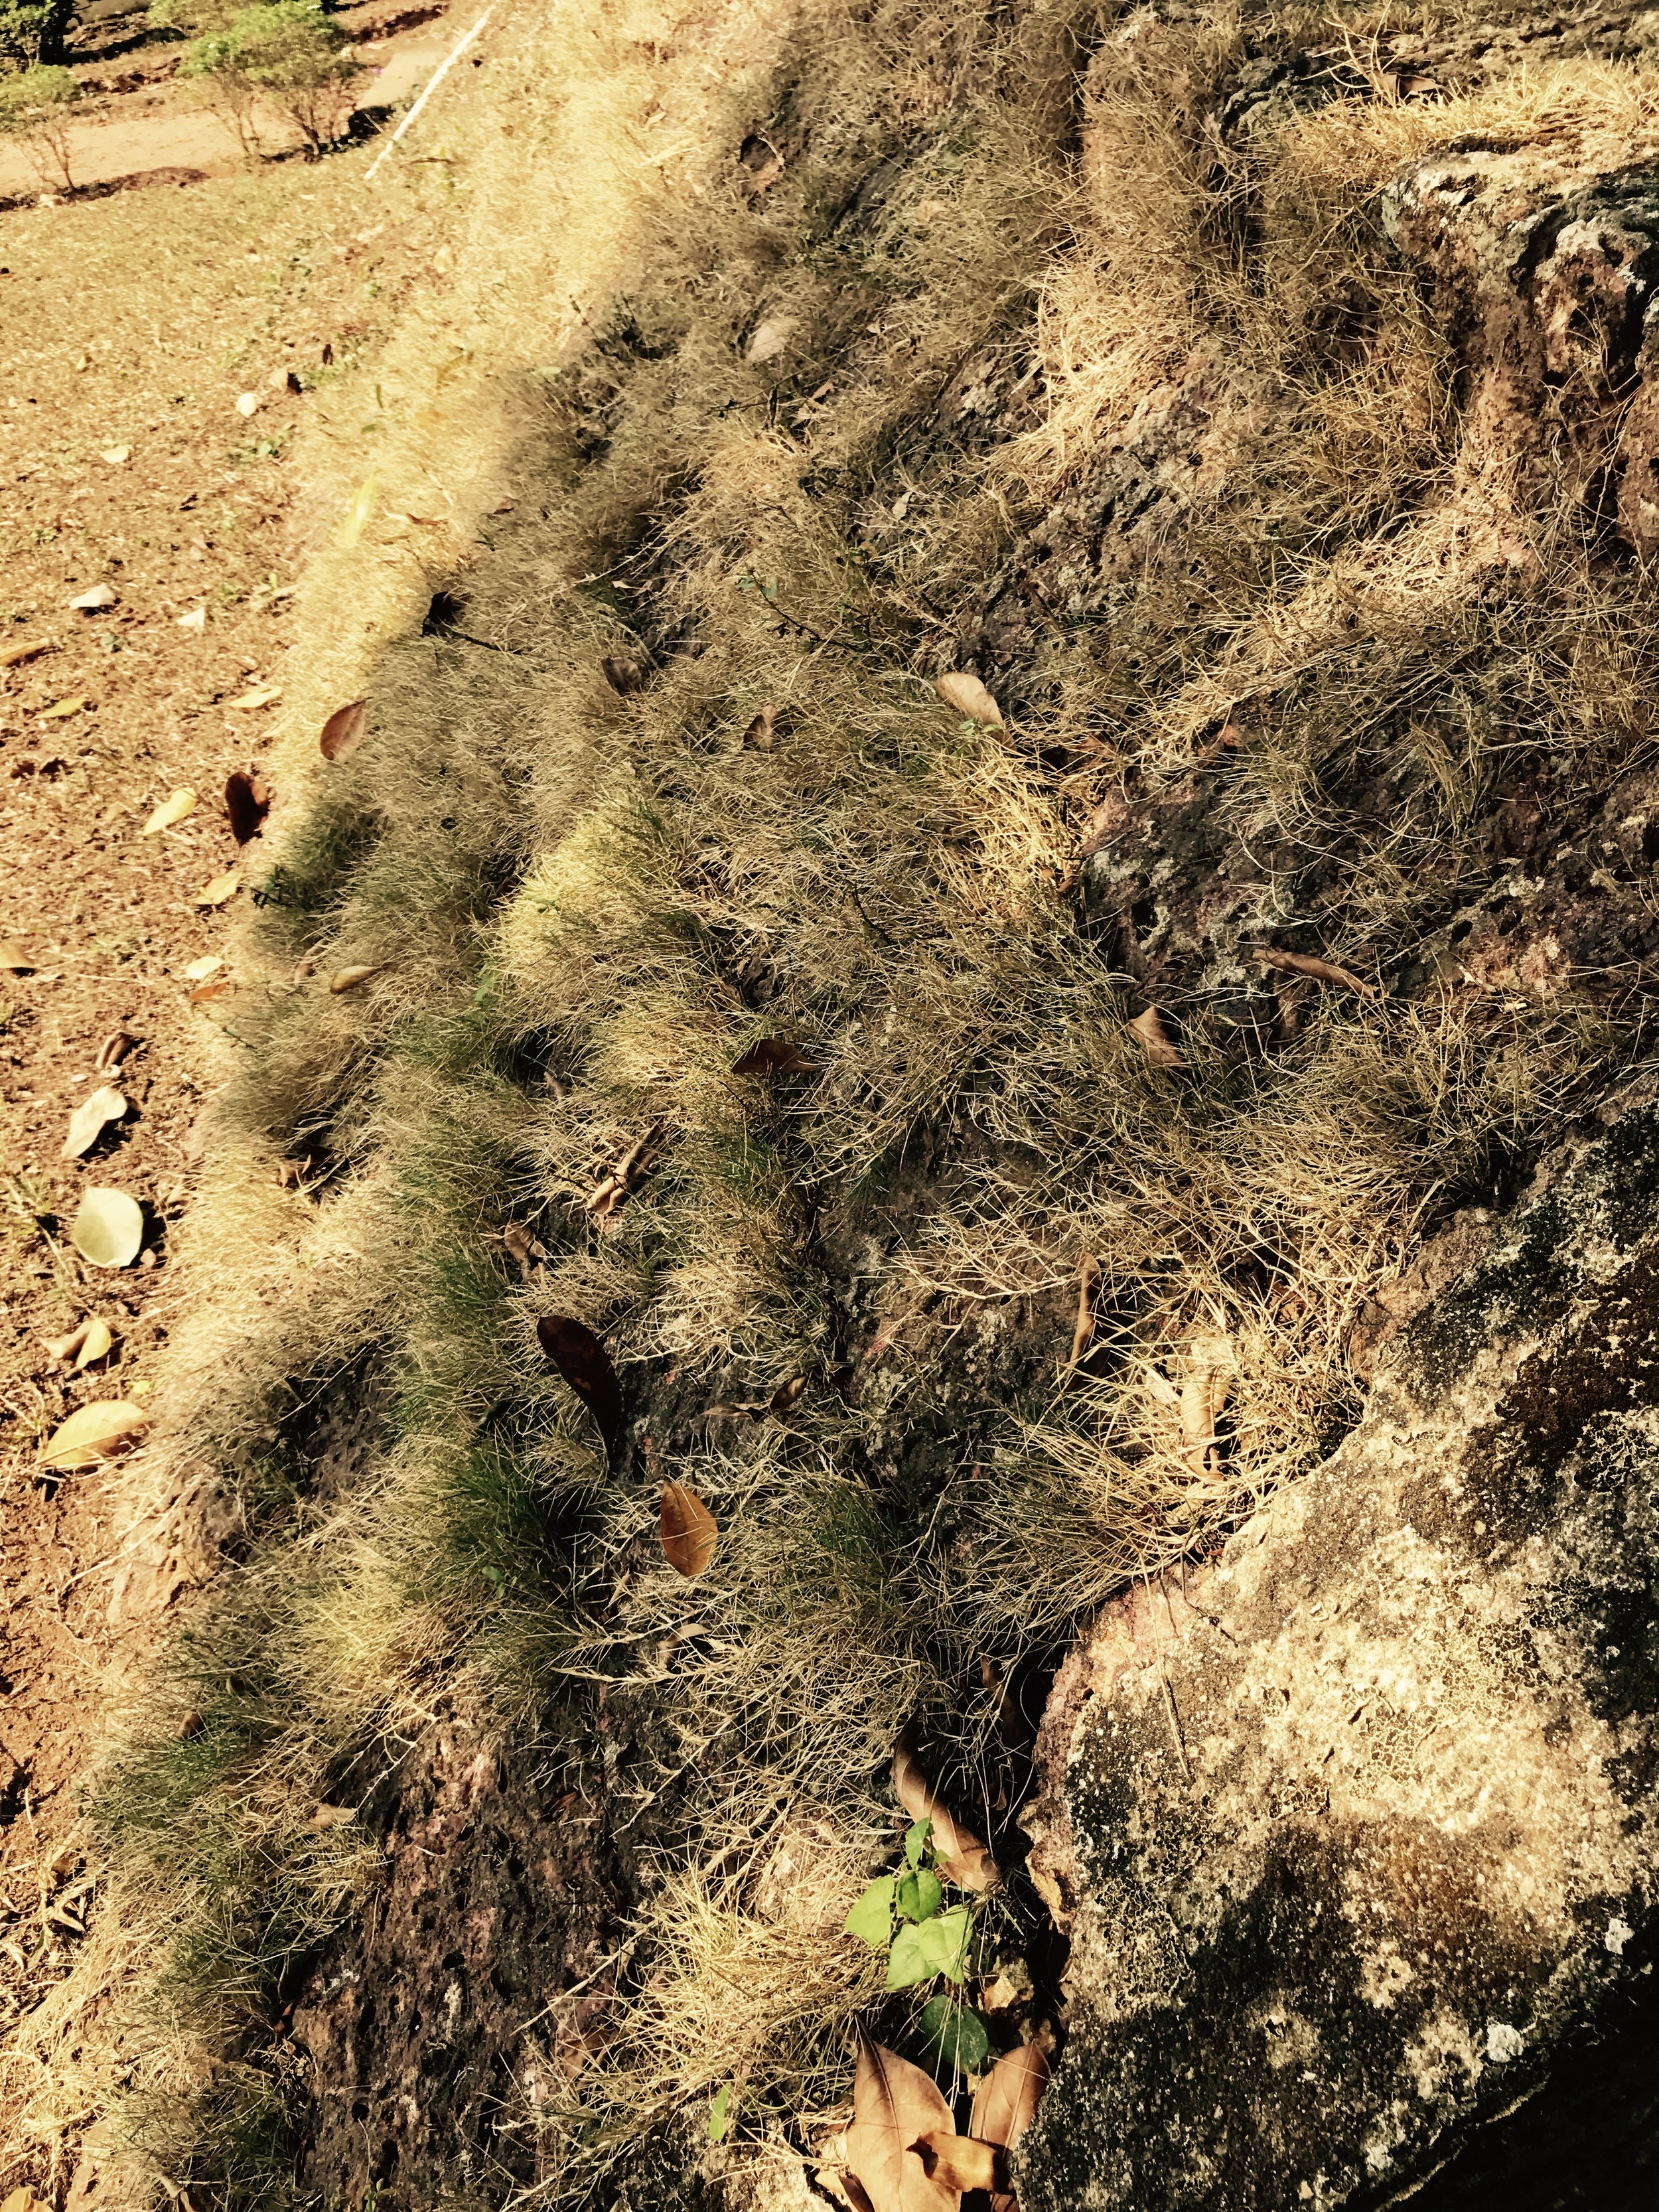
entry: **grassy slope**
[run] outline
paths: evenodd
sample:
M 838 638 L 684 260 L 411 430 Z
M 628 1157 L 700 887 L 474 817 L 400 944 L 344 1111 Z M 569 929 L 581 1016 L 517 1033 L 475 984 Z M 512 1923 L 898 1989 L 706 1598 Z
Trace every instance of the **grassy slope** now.
M 580 1770 L 592 1678 L 652 1703 L 655 1749 L 617 1779 L 618 1812 L 668 1804 L 641 1989 L 618 2043 L 577 2086 L 605 2127 L 552 2166 L 574 2188 L 617 2133 L 737 2073 L 750 2124 L 840 2089 L 848 2015 L 873 2001 L 866 1961 L 834 1933 L 887 1814 L 873 1787 L 902 1718 L 923 1712 L 993 1819 L 1000 1770 L 978 1661 L 1017 1664 L 1125 1577 L 1185 1554 L 1316 1455 L 1358 1403 L 1341 1348 L 1357 1302 L 1505 1145 L 1530 1144 L 1641 1052 L 1640 1002 L 1407 988 L 1421 944 L 1496 866 L 1485 830 L 1517 706 L 1587 777 L 1609 764 L 1599 703 L 1620 696 L 1621 764 L 1645 742 L 1652 617 L 1643 592 L 1601 583 L 1576 539 L 1571 483 L 1528 505 L 1468 447 L 1452 363 L 1382 235 L 1376 195 L 1399 162 L 1452 131 L 1594 124 L 1630 159 L 1650 140 L 1649 77 L 1588 69 L 1543 92 L 1498 81 L 1454 109 L 1340 104 L 1230 153 L 1201 119 L 1241 51 L 1231 18 L 1104 39 L 1073 107 L 1072 20 L 884 8 L 687 31 L 601 6 L 516 19 L 523 76 L 480 88 L 451 134 L 477 180 L 447 308 L 407 330 L 377 375 L 373 470 L 349 409 L 312 449 L 324 537 L 307 589 L 270 890 L 247 948 L 269 975 L 270 1013 L 222 1122 L 196 1238 L 228 1257 L 172 1391 L 178 1442 L 241 1495 L 250 1539 L 105 1801 L 118 1861 L 179 1929 L 162 1990 L 187 1995 L 193 2036 L 157 2045 L 151 2115 L 246 2030 L 370 1865 L 359 1829 L 313 1820 L 365 1740 L 411 1729 L 459 1674 L 489 1687 L 505 1729 Z M 1270 1050 L 1238 1034 L 1236 976 L 1200 978 L 1180 1008 L 1185 1070 L 1153 1066 L 1127 1024 L 1140 1004 L 1072 884 L 1078 835 L 1105 794 L 1132 776 L 1179 791 L 1221 772 L 1233 834 L 1281 855 L 1249 916 L 1259 933 L 1299 920 L 1299 875 L 1339 832 L 1353 854 L 1320 941 L 1391 995 L 1320 994 Z M 966 721 L 937 697 L 1019 534 L 1086 479 L 1150 390 L 1192 374 L 1207 359 L 1213 422 L 1182 558 L 1125 586 L 1109 623 L 1048 617 L 995 679 L 1007 729 Z M 372 1369 L 392 1405 L 385 1442 L 346 1493 L 308 1492 L 295 1412 Z M 635 1440 L 614 1469 L 533 1338 L 542 1313 L 576 1313 L 603 1335 L 623 1374 Z M 814 1877 L 781 1919 L 744 1911 L 744 1875 L 781 1803 L 828 1820 Z M 715 1568 L 692 1590 L 660 1562 L 651 1533 L 663 1475 L 693 1483 L 723 1525 Z M 239 2188 L 221 2076 L 160 2152 L 228 2203 Z M 1177 1401 L 1206 1359 L 1232 1363 L 1231 1449 L 1194 1455 Z M 605 1232 L 581 1201 L 632 1141 L 663 1122 L 659 1164 Z M 945 403 L 964 365 L 1045 370 L 985 428 Z M 1206 748 L 1231 700 L 1311 665 L 1221 770 Z M 1094 1367 L 1063 1388 L 1076 1284 L 1087 1256 L 1102 1268 Z M 337 768 L 313 756 L 325 713 L 367 695 L 370 738 Z M 812 1075 L 735 1079 L 738 1054 L 775 1034 L 799 1042 Z M 1490 543 L 1508 532 L 1539 556 L 1494 598 Z M 763 122 L 784 164 L 763 190 L 735 149 Z M 530 1223 L 550 1256 L 522 1274 L 500 1237 Z M 645 688 L 619 697 L 599 671 L 604 655 L 638 660 Z M 802 1378 L 787 1412 L 710 1419 Z M 775 358 L 744 359 L 760 325 L 794 320 Z M 310 1191 L 279 1188 L 276 1163 L 306 1157 Z M 337 996 L 324 978 L 350 963 L 378 972 Z M 280 2086 L 250 2064 L 251 2111 Z

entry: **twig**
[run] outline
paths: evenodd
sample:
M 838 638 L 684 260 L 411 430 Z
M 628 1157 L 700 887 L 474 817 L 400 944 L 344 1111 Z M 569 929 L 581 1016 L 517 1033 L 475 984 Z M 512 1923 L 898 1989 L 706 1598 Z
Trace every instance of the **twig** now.
M 1184 1778 L 1189 1785 L 1193 1779 L 1173 1692 L 1166 1673 L 1160 1670 L 1160 1682 L 1166 1714 L 1174 1746 Z
M 483 29 L 495 10 L 495 0 L 491 0 L 490 5 L 441 64 L 426 87 L 375 159 L 365 176 L 365 183 L 372 181 L 381 165 L 416 119 L 442 80 Z

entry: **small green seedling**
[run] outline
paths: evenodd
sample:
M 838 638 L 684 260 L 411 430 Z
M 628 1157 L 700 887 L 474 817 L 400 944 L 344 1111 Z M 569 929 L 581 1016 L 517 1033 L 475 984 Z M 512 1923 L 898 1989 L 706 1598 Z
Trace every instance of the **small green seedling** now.
M 722 2085 L 712 2100 L 708 2124 L 708 2136 L 710 2143 L 719 2143 L 724 2139 L 729 2124 L 732 2089 L 730 2082 Z
M 904 1842 L 905 1868 L 901 1875 L 878 1877 L 866 1887 L 847 1918 L 846 1929 L 875 1948 L 889 1948 L 887 1988 L 896 1991 L 940 1975 L 958 1984 L 964 1979 L 972 1929 L 971 1913 L 965 1905 L 942 1911 L 945 1891 L 933 1864 L 932 1820 L 920 1820 L 909 1827 Z

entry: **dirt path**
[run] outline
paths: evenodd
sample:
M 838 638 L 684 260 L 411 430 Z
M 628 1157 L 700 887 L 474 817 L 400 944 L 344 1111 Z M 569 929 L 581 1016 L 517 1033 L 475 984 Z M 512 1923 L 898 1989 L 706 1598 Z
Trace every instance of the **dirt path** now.
M 234 135 L 186 88 L 158 73 L 154 62 L 143 82 L 129 91 L 97 96 L 98 76 L 86 71 L 95 96 L 69 134 L 71 174 L 77 190 L 125 180 L 138 184 L 161 174 L 168 183 L 234 173 L 245 165 Z M 459 33 L 443 16 L 392 32 L 380 27 L 418 10 L 392 10 L 383 5 L 342 12 L 341 21 L 355 38 L 365 73 L 356 89 L 359 115 L 404 106 L 417 94 Z M 57 181 L 43 179 L 17 145 L 0 142 L 0 201 L 27 201 Z M 273 110 L 260 108 L 256 119 L 263 146 L 268 155 L 293 152 L 301 142 L 292 125 Z M 160 48 L 161 67 L 177 48 Z
M 296 548 L 284 455 L 315 389 L 374 344 L 430 263 L 442 189 L 428 167 L 363 191 L 368 150 L 356 148 L 316 166 L 283 163 L 175 191 L 148 191 L 0 216 L 0 933 L 21 966 L 0 973 L 0 1222 L 5 1264 L 0 1302 L 0 2194 L 23 2179 L 58 2203 L 78 2113 L 73 2023 L 40 2024 L 87 1929 L 97 1893 L 76 1796 L 102 1705 L 192 1565 L 156 1549 L 131 1515 L 132 1470 L 40 1476 L 39 1443 L 76 1406 L 117 1396 L 144 1403 L 153 1364 L 180 1310 L 167 1243 L 189 1191 L 194 1118 L 234 1054 L 239 984 L 222 958 L 228 915 L 258 875 L 257 845 L 224 905 L 201 904 L 202 888 L 239 864 L 222 795 L 228 773 L 260 767 L 279 686 Z M 88 1185 L 130 1192 L 144 1209 L 143 1253 L 125 1269 L 92 1268 L 71 1247 L 66 1230 Z M 79 1160 L 62 1158 L 70 1112 L 102 1084 L 118 1085 L 126 1109 Z M 94 1315 L 109 1325 L 113 1348 L 79 1375 L 46 1343 Z M 145 836 L 151 811 L 181 789 L 197 802 L 174 827 Z M 103 611 L 78 611 L 74 599 L 101 584 L 113 595 Z

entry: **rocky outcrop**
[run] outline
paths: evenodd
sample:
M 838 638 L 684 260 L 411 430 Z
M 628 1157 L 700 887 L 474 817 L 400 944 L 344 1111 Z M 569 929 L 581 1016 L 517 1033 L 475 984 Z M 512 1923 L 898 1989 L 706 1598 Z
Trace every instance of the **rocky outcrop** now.
M 1270 2212 L 1310 2205 L 1610 2205 L 1650 2201 L 1656 2133 L 1654 1890 L 1659 1866 L 1659 1109 L 1644 1107 L 1568 1158 L 1492 1235 L 1481 1257 L 1388 1342 L 1364 1420 L 1315 1476 L 1279 1493 L 1202 1571 L 1114 1601 L 1056 1680 L 1039 1745 L 1032 1869 L 1072 1937 L 1067 2047 L 1023 2158 L 1024 2211 Z

